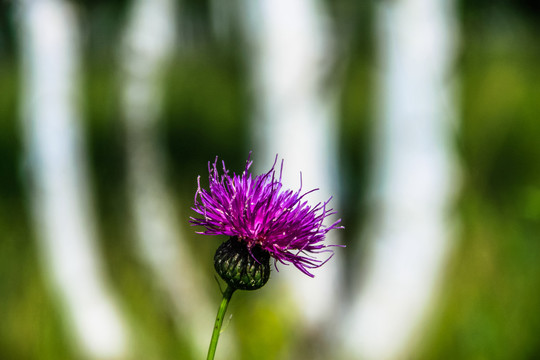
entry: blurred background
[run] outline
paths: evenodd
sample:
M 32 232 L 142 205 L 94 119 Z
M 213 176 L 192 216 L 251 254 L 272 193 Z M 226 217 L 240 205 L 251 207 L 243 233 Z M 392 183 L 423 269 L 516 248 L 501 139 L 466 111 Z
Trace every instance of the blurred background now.
M 276 153 L 283 157 L 292 188 L 297 187 L 299 171 L 305 176 L 304 189 L 320 187 L 323 199 L 334 194 L 333 204 L 346 228 L 329 240 L 348 245 L 311 278 L 291 275 L 297 269 L 281 266 L 267 286 L 256 292 L 238 292 L 232 299 L 216 358 L 234 359 L 540 359 L 540 144 L 540 5 L 533 0 L 461 1 L 396 0 L 355 2 L 346 0 L 324 1 L 194 1 L 0 0 L 0 359 L 203 359 L 221 295 L 213 271 L 213 253 L 222 240 L 201 236 L 188 223 L 199 174 L 205 187 L 208 162 L 219 156 L 231 171 L 242 172 L 248 152 L 252 149 L 257 173 L 269 168 Z

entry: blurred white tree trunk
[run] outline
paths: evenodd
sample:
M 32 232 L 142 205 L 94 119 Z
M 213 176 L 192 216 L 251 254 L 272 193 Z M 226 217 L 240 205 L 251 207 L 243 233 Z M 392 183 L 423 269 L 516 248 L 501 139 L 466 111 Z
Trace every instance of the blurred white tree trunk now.
M 287 187 L 298 188 L 300 184 L 300 171 L 303 177 L 303 190 L 322 189 L 309 197 L 311 201 L 326 201 L 332 194 L 336 195 L 336 146 L 335 91 L 329 87 L 328 79 L 333 53 L 329 24 L 320 2 L 311 0 L 273 0 L 251 1 L 244 1 L 243 14 L 250 50 L 248 54 L 252 72 L 256 111 L 254 123 L 254 154 L 258 171 L 267 171 L 273 162 L 276 154 L 285 159 L 283 179 Z M 310 279 L 295 269 L 281 267 L 282 271 L 279 276 L 285 279 L 298 304 L 298 310 L 312 330 L 329 328 L 318 326 L 334 314 L 339 285 L 339 255 L 315 272 L 316 278 Z M 337 233 L 333 233 L 328 240 L 334 243 Z M 335 198 L 331 204 L 334 208 L 339 204 Z
M 86 159 L 80 126 L 80 116 L 77 109 L 79 77 L 79 38 L 73 9 L 67 2 L 54 0 L 26 1 L 20 0 L 19 5 L 20 37 L 23 81 L 22 92 L 22 103 L 24 139 L 28 160 L 32 173 L 31 201 L 35 220 L 37 238 L 47 275 L 54 286 L 62 307 L 66 312 L 69 325 L 73 330 L 73 339 L 77 342 L 84 357 L 91 359 L 119 359 L 127 356 L 127 336 L 125 324 L 106 284 L 96 244 L 95 224 L 89 190 Z
M 188 223 L 180 218 L 167 188 L 165 162 L 157 127 L 162 108 L 163 92 L 163 83 L 174 46 L 175 34 L 175 9 L 173 0 L 135 0 L 130 11 L 121 50 L 123 101 L 123 110 L 127 133 L 128 171 L 128 188 L 135 224 L 138 253 L 146 263 L 160 291 L 166 294 L 178 332 L 192 337 L 196 358 L 203 358 L 206 353 L 216 310 L 205 293 L 205 284 L 182 236 L 180 222 Z M 227 346 L 226 337 L 220 347 Z M 229 344 L 228 353 L 234 356 Z
M 358 278 L 360 284 L 354 304 L 347 314 L 347 325 L 344 330 L 345 346 L 354 356 L 369 360 L 408 358 L 406 352 L 418 334 L 434 299 L 451 241 L 451 224 L 449 216 L 457 182 L 457 170 L 451 143 L 453 121 L 457 113 L 452 91 L 452 68 L 455 52 L 456 25 L 452 0 L 397 0 L 378 2 L 377 7 L 377 45 L 380 64 L 378 118 L 375 135 L 375 152 L 372 208 L 373 212 L 368 234 L 371 248 L 364 278 Z

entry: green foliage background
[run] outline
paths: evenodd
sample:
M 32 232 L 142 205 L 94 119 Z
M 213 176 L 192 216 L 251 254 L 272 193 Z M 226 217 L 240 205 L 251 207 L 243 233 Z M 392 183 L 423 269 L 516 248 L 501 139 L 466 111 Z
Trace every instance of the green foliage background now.
M 540 235 L 540 49 L 537 8 L 533 2 L 475 2 L 474 6 L 462 1 L 460 10 L 461 32 L 460 53 L 454 70 L 459 83 L 460 120 L 456 127 L 455 142 L 462 168 L 462 190 L 455 209 L 461 225 L 435 308 L 416 353 L 416 359 L 531 359 L 540 358 Z M 84 29 L 84 69 L 81 98 L 102 249 L 108 273 L 137 339 L 137 351 L 141 359 L 191 359 L 189 343 L 176 333 L 163 300 L 154 290 L 154 285 L 132 250 L 129 215 L 126 209 L 124 135 L 119 108 L 115 44 L 125 13 L 126 2 L 77 2 Z M 0 275 L 0 359 L 75 359 L 70 337 L 62 325 L 61 310 L 46 283 L 30 219 L 25 190 L 28 180 L 28 165 L 23 160 L 19 120 L 19 93 L 20 71 L 17 52 L 17 26 L 12 3 L 0 2 Z M 213 39 L 205 24 L 208 9 L 204 2 L 189 1 L 184 5 L 189 17 L 201 19 L 201 38 L 184 52 L 178 51 L 167 76 L 165 114 L 160 128 L 168 159 L 170 184 L 181 213 L 178 220 L 186 228 L 197 175 L 206 173 L 206 162 L 219 154 L 234 170 L 240 168 L 251 145 L 248 136 L 251 99 L 240 40 L 233 38 L 221 43 Z M 355 5 L 344 0 L 329 4 L 340 40 L 348 50 L 335 67 L 342 69 L 337 81 L 342 83 L 339 119 L 341 179 L 345 200 L 342 210 L 348 243 L 355 247 L 363 213 L 362 205 L 369 162 L 370 128 L 373 118 L 373 84 L 376 65 L 373 56 L 371 5 Z M 236 294 L 230 310 L 234 316 L 227 331 L 235 331 L 243 344 L 241 359 L 308 359 L 313 345 L 297 333 L 284 308 L 274 306 L 276 289 L 271 283 L 256 294 Z M 187 233 L 190 244 L 209 280 L 203 286 L 217 304 L 220 296 L 213 281 L 211 259 L 217 243 Z

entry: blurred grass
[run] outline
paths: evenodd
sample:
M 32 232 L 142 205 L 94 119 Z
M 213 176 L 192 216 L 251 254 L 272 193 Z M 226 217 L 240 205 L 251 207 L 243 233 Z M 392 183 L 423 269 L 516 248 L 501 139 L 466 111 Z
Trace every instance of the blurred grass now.
M 440 299 L 417 354 L 417 359 L 532 359 L 540 357 L 540 343 L 536 340 L 540 330 L 540 267 L 538 263 L 540 251 L 540 147 L 537 142 L 540 131 L 540 46 L 537 29 L 511 23 L 504 26 L 465 29 L 462 57 L 457 70 L 461 79 L 462 119 L 456 141 L 463 167 L 463 190 L 457 207 L 462 229 L 441 290 Z M 185 334 L 177 336 L 164 299 L 156 293 L 150 278 L 132 251 L 129 215 L 126 210 L 124 136 L 118 105 L 117 85 L 109 63 L 86 63 L 83 93 L 87 139 L 102 246 L 107 269 L 137 339 L 137 353 L 144 359 L 191 358 Z M 0 308 L 3 314 L 0 323 L 0 359 L 72 359 L 74 355 L 55 300 L 46 284 L 39 260 L 23 189 L 26 179 L 25 165 L 22 160 L 17 108 L 18 70 L 14 62 L 2 60 L 0 64 L 0 254 Z M 179 221 L 191 235 L 187 222 L 197 174 L 206 174 L 206 162 L 219 154 L 234 169 L 241 168 L 250 145 L 248 139 L 249 94 L 238 58 L 202 52 L 195 55 L 175 59 L 167 82 L 164 120 L 160 127 L 169 167 L 170 184 L 181 211 Z M 364 55 L 351 59 L 345 72 L 341 103 L 341 162 L 344 169 L 342 182 L 346 199 L 361 198 L 367 170 L 371 97 L 369 87 L 373 64 Z M 237 294 L 231 305 L 232 319 L 226 331 L 235 331 L 243 344 L 241 359 L 288 359 L 301 335 L 281 307 L 275 308 L 270 284 L 258 294 Z M 217 241 L 188 235 L 187 239 L 209 280 L 204 286 L 217 305 L 219 294 L 212 278 L 211 257 Z M 343 218 L 356 219 L 362 208 L 357 204 L 345 202 Z M 356 225 L 347 225 L 352 234 Z
M 537 303 L 540 298 L 540 203 L 538 199 L 540 188 L 540 147 L 537 139 L 540 134 L 540 47 L 536 39 L 539 31 L 518 22 L 503 22 L 483 29 L 475 28 L 473 33 L 463 39 L 465 50 L 461 65 L 463 117 L 458 142 L 464 169 L 464 186 L 457 209 L 462 221 L 461 236 L 447 272 L 437 315 L 430 324 L 431 335 L 427 338 L 419 357 L 423 359 L 535 359 L 540 357 L 540 346 L 537 336 L 540 332 L 540 310 Z

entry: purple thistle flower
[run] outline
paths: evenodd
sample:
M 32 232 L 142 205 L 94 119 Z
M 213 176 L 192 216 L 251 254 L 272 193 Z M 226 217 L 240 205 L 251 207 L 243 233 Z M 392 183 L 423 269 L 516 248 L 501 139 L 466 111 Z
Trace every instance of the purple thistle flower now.
M 323 261 L 316 258 L 316 254 L 324 252 L 334 253 L 323 243 L 326 235 L 330 230 L 340 228 L 341 218 L 328 227 L 322 224 L 326 217 L 335 214 L 332 209 L 326 209 L 330 200 L 312 207 L 303 198 L 317 189 L 301 194 L 302 184 L 298 191 L 284 189 L 281 180 L 283 165 L 282 159 L 279 178 L 276 178 L 275 167 L 278 157 L 268 172 L 254 177 L 248 171 L 253 163 L 248 159 L 242 175 L 230 175 L 223 162 L 223 175 L 219 175 L 217 167 L 218 157 L 212 165 L 209 161 L 209 190 L 202 188 L 198 177 L 198 185 L 193 210 L 202 217 L 190 217 L 190 224 L 204 226 L 206 230 L 197 233 L 208 235 L 224 235 L 237 238 L 245 244 L 250 252 L 255 246 L 259 246 L 273 257 L 275 265 L 279 262 L 285 264 L 291 263 L 306 275 L 314 277 L 308 270 L 322 266 L 332 255 Z

